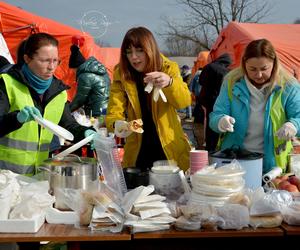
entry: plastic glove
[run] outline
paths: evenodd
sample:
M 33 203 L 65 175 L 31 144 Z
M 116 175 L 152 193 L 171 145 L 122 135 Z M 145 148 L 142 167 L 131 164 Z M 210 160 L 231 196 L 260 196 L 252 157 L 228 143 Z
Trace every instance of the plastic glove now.
M 42 116 L 40 112 L 37 108 L 28 106 L 25 106 L 17 115 L 17 120 L 21 123 L 29 122 L 30 121 L 34 120 L 34 115 L 38 117 L 38 118 L 42 118 Z
M 96 131 L 89 129 L 85 131 L 84 134 L 85 138 L 91 135 L 95 135 L 94 136 L 98 133 Z M 91 150 L 94 150 L 95 148 L 94 140 L 91 140 L 90 142 L 90 146 Z
M 124 138 L 128 137 L 132 132 L 133 131 L 129 130 L 128 126 L 128 122 L 122 120 L 118 120 L 116 121 L 115 122 L 115 128 L 114 132 L 117 137 Z
M 222 132 L 233 132 L 234 130 L 234 126 L 233 128 L 235 121 L 235 119 L 233 117 L 226 115 L 222 117 L 219 121 L 218 125 L 218 129 Z
M 285 122 L 282 127 L 276 132 L 276 135 L 279 139 L 288 140 L 292 139 L 296 135 L 297 131 L 296 127 L 290 122 Z

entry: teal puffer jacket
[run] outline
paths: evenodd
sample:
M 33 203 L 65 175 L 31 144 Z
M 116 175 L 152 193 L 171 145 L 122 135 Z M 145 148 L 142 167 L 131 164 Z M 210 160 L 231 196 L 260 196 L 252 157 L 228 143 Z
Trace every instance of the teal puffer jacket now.
M 78 67 L 76 75 L 77 81 L 77 91 L 76 95 L 70 105 L 71 112 L 83 106 L 85 111 L 86 115 L 92 114 L 92 116 L 96 117 L 101 115 L 101 113 L 106 112 L 108 102 L 110 86 L 110 80 L 106 69 L 104 65 L 99 62 L 96 58 L 90 56 L 83 64 Z

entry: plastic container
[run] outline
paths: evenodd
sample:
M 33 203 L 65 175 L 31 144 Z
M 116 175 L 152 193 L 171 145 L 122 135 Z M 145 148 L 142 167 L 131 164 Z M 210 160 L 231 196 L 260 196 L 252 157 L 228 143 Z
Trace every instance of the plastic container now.
M 159 194 L 166 197 L 169 200 L 177 200 L 180 196 L 184 192 L 182 182 L 180 176 L 178 172 L 174 173 L 156 173 L 150 170 L 149 173 L 149 184 L 153 185 L 155 188 L 155 193 Z
M 130 168 L 125 168 L 123 171 L 126 183 L 128 189 L 133 189 L 141 185 L 146 186 L 149 184 L 149 172 L 142 172 L 139 168 L 133 167 L 128 167 Z
M 247 188 L 256 189 L 262 186 L 263 158 L 263 154 L 242 150 L 238 151 L 234 150 L 225 150 L 223 151 L 219 151 L 214 153 L 210 155 L 209 160 L 211 164 L 216 163 L 218 167 L 230 163 L 235 159 L 238 161 L 245 171 L 244 180 L 245 178 L 245 185 Z
M 114 137 L 102 137 L 98 135 L 94 137 L 95 149 L 97 154 L 99 173 L 107 184 L 109 186 L 122 197 L 127 192 L 127 188 L 123 172 L 123 168 L 122 168 L 118 150 Z

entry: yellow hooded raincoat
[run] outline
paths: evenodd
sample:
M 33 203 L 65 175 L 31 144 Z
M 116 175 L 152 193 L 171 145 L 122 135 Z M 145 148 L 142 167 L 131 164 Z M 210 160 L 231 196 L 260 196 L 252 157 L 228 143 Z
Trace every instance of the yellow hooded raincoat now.
M 163 62 L 162 71 L 172 77 L 173 81 L 172 85 L 162 89 L 168 101 L 165 104 L 160 97 L 157 102 L 152 101 L 152 117 L 165 154 L 167 159 L 176 161 L 181 169 L 186 170 L 189 168 L 189 156 L 190 146 L 187 138 L 184 133 L 176 110 L 184 108 L 191 105 L 191 95 L 187 86 L 183 81 L 177 63 L 171 61 L 162 55 Z M 121 78 L 120 70 L 117 64 L 114 73 L 114 78 L 111 86 L 110 95 L 106 119 L 106 124 L 109 131 L 114 132 L 113 124 L 117 120 L 125 120 L 129 121 L 141 118 L 141 111 L 136 83 L 132 81 L 126 81 Z M 142 134 L 133 133 L 126 138 L 124 159 L 123 160 L 123 167 L 130 167 L 134 166 L 141 146 L 142 138 Z

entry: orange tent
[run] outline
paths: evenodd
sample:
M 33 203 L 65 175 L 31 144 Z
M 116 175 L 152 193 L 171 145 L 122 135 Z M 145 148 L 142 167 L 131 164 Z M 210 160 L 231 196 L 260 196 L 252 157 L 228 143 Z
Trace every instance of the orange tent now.
M 300 24 L 267 24 L 245 23 L 230 22 L 221 32 L 212 47 L 210 53 L 213 60 L 225 52 L 229 53 L 233 61 L 231 67 L 234 68 L 239 66 L 242 54 L 245 48 L 250 41 L 257 39 L 265 38 L 271 41 L 276 50 L 282 65 L 292 73 L 297 72 L 300 68 Z
M 63 80 L 67 84 L 71 86 L 71 88 L 68 92 L 68 99 L 72 100 L 76 92 L 75 75 L 73 70 L 69 69 L 68 64 L 72 36 L 77 35 L 84 37 L 85 41 L 83 46 L 81 47 L 81 51 L 85 58 L 92 56 L 96 57 L 101 62 L 105 65 L 108 70 L 110 76 L 112 76 L 113 68 L 119 61 L 120 49 L 118 48 L 102 48 L 94 43 L 94 39 L 90 35 L 79 30 L 52 20 L 38 16 L 11 5 L 1 2 L 0 3 L 0 30 L 7 44 L 9 50 L 14 60 L 16 61 L 16 54 L 19 43 L 26 38 L 33 32 L 46 32 L 57 38 L 59 42 L 59 55 L 62 62 L 56 70 L 55 74 L 58 78 Z
M 200 67 L 203 68 L 208 62 L 208 57 L 210 52 L 208 51 L 203 51 L 199 52 L 199 53 L 192 69 L 192 75 L 194 75 Z

